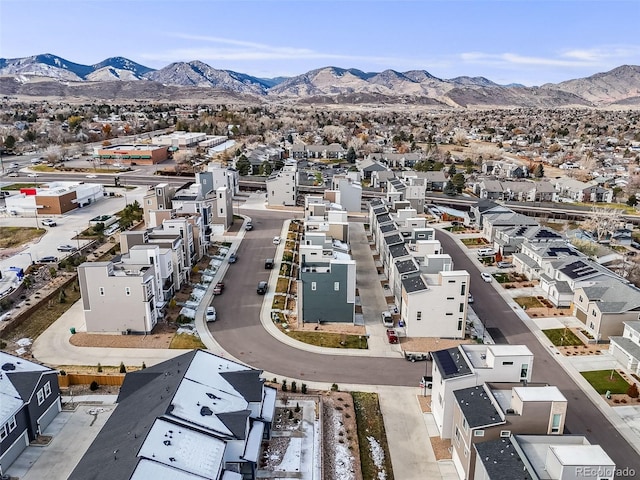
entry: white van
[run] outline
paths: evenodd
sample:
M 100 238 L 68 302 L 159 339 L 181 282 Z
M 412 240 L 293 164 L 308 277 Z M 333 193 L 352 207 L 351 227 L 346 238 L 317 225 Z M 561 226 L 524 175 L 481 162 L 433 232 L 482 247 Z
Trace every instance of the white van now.
M 477 255 L 481 257 L 484 256 L 492 256 L 496 254 L 496 252 L 491 248 L 482 248 L 477 251 Z

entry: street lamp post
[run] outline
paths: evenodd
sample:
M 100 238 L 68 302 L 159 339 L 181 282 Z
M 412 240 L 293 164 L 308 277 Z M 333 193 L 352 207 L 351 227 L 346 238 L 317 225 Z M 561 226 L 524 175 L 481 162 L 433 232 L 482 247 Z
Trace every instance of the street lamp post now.
M 76 235 L 77 246 L 77 250 L 80 251 L 80 245 L 79 236 L 79 232 L 76 230 L 74 230 L 74 231 Z

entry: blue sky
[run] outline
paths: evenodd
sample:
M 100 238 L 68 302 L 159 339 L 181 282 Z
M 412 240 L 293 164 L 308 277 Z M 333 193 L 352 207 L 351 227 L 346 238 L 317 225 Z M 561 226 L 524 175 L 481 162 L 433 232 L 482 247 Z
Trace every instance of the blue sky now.
M 390 68 L 398 71 L 425 70 L 440 78 L 451 78 L 462 75 L 483 76 L 501 84 L 520 83 L 530 86 L 588 76 L 626 64 L 640 65 L 640 39 L 637 34 L 640 9 L 640 0 L 574 0 L 552 1 L 524 0 L 340 0 L 251 1 L 245 0 L 0 0 L 0 59 L 51 53 L 80 64 L 94 64 L 112 56 L 122 56 L 152 68 L 161 68 L 172 62 L 200 60 L 215 68 L 232 70 L 260 77 L 295 76 L 316 68 L 331 66 L 377 72 Z

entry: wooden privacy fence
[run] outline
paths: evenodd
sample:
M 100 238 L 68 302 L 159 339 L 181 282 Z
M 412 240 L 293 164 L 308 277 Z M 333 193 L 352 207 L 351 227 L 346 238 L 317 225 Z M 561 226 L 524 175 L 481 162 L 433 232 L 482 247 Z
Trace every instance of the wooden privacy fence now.
M 98 385 L 105 386 L 121 386 L 125 378 L 125 374 L 72 374 L 71 373 L 64 375 L 58 375 L 59 385 L 62 388 L 68 387 L 72 385 L 90 385 L 94 380 Z

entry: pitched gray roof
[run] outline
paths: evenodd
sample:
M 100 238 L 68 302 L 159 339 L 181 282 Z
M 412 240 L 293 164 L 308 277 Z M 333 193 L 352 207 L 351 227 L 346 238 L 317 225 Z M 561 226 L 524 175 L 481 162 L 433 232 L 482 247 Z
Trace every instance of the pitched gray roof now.
M 621 313 L 631 311 L 640 310 L 640 291 L 633 287 L 620 281 L 613 281 L 602 283 L 582 288 L 589 301 L 596 301 L 599 310 L 604 313 Z

